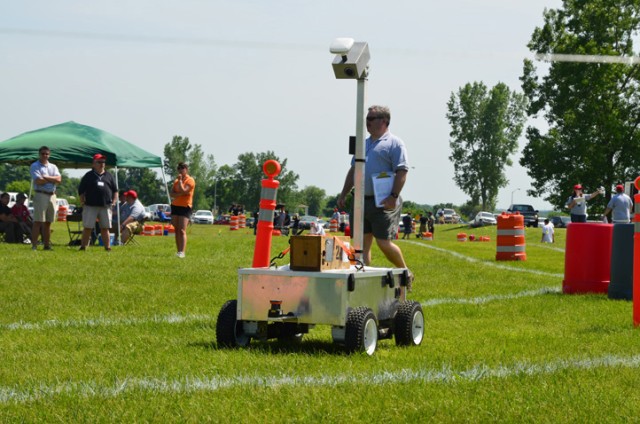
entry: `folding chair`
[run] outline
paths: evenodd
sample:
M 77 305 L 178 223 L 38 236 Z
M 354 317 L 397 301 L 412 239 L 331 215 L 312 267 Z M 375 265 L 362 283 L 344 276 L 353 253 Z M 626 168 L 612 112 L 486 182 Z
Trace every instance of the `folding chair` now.
M 132 233 L 131 231 L 129 237 L 127 240 L 124 245 L 127 246 L 131 244 L 138 245 L 139 245 L 138 241 L 136 239 L 136 235 L 138 235 L 142 233 L 143 229 L 143 224 L 141 223 Z
M 70 240 L 68 244 L 70 246 L 80 246 L 83 230 L 82 217 L 82 213 L 75 213 L 66 216 L 66 222 Z

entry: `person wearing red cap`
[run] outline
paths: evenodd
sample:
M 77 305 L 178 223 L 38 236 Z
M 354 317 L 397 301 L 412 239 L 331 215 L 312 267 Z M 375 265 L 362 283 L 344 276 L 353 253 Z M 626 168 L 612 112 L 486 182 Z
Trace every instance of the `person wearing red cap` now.
M 624 186 L 619 183 L 616 187 L 616 193 L 609 202 L 604 212 L 603 222 L 607 222 L 607 215 L 612 211 L 611 221 L 614 223 L 630 223 L 631 213 L 633 207 L 633 203 L 630 197 L 624 193 Z
M 566 207 L 570 210 L 572 223 L 582 223 L 587 222 L 587 210 L 586 201 L 594 198 L 601 194 L 604 190 L 602 187 L 593 193 L 589 194 L 584 194 L 583 189 L 581 184 L 576 184 L 574 187 L 573 195 L 569 197 L 566 203 Z
M 81 203 L 83 206 L 83 231 L 80 250 L 84 251 L 89 244 L 91 234 L 95 226 L 96 220 L 99 220 L 100 229 L 101 235 L 104 245 L 106 251 L 111 251 L 109 229 L 111 228 L 112 216 L 112 212 L 111 208 L 117 203 L 118 197 L 118 193 L 115 180 L 111 173 L 106 171 L 106 157 L 99 153 L 93 156 L 92 170 L 87 172 L 81 179 L 78 191 Z
M 121 222 L 120 226 L 121 240 L 122 244 L 126 243 L 130 236 L 138 232 L 142 227 L 142 223 L 144 219 L 144 207 L 138 199 L 137 191 L 132 190 L 124 192 L 125 203 L 121 210 Z
M 177 251 L 176 256 L 184 259 L 187 241 L 186 229 L 188 225 L 192 210 L 193 196 L 195 185 L 195 181 L 188 173 L 188 164 L 180 162 L 177 167 L 178 175 L 173 184 L 172 189 L 170 194 L 172 199 L 171 208 L 171 216 L 172 224 L 175 229 L 175 236 Z

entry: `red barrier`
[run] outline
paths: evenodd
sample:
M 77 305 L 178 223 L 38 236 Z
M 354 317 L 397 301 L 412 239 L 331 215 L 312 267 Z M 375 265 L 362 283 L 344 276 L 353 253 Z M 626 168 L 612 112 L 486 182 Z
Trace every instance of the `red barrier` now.
M 634 197 L 635 204 L 634 209 L 634 243 L 633 266 L 633 316 L 634 326 L 640 326 L 640 194 L 635 194 Z M 637 190 L 640 190 L 640 176 L 635 181 L 635 186 Z
M 567 226 L 565 256 L 565 271 L 563 283 L 563 293 L 567 294 L 586 293 L 608 293 L 608 287 L 610 280 L 611 246 L 613 225 L 601 223 L 572 223 Z

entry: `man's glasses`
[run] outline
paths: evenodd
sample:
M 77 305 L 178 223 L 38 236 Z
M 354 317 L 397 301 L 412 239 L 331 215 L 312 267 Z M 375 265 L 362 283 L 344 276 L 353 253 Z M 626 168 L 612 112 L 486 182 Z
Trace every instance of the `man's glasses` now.
M 382 119 L 382 117 L 367 117 L 366 120 L 367 122 L 371 122 L 376 120 L 378 119 Z
M 180 170 L 187 168 L 184 166 L 178 166 L 177 169 Z
M 50 156 L 50 153 L 46 152 L 41 152 L 40 155 L 43 156 Z

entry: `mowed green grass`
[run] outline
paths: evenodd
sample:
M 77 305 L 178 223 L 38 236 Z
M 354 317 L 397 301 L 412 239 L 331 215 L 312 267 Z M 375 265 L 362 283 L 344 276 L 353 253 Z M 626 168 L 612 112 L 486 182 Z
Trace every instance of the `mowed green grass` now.
M 190 226 L 187 258 L 178 260 L 171 237 L 138 237 L 139 245 L 115 248 L 109 255 L 98 247 L 82 253 L 65 245 L 68 240 L 65 223 L 54 223 L 54 252 L 31 251 L 29 246 L 0 244 L 3 274 L 0 284 L 0 422 L 385 422 L 638 422 L 640 368 L 639 330 L 632 325 L 632 302 L 608 300 L 605 295 L 562 295 L 561 290 L 564 262 L 565 229 L 556 230 L 556 245 L 540 245 L 540 229 L 527 229 L 527 260 L 522 262 L 495 262 L 495 228 L 463 229 L 456 226 L 436 226 L 435 241 L 397 241 L 417 278 L 409 298 L 422 302 L 426 319 L 425 338 L 420 347 L 397 348 L 393 340 L 380 341 L 375 356 L 347 355 L 331 341 L 330 327 L 316 326 L 299 345 L 253 342 L 247 350 L 219 349 L 215 342 L 215 323 L 220 306 L 227 300 L 237 298 L 237 269 L 251 266 L 254 238 L 250 229 L 231 232 L 227 226 Z M 492 242 L 456 242 L 456 234 L 490 235 Z M 287 247 L 287 237 L 274 237 L 272 257 Z M 383 267 L 390 265 L 375 249 L 373 265 Z

